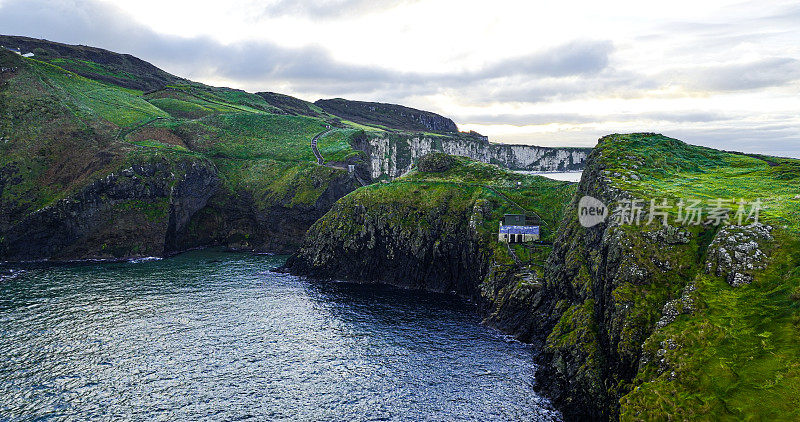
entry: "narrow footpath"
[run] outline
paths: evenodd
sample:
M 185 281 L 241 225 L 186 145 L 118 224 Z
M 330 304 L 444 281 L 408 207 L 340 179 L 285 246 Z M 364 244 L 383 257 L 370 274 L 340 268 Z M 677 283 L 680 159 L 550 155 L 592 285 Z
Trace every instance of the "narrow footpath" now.
M 318 149 L 317 144 L 318 139 L 332 130 L 333 129 L 326 129 L 325 131 L 321 132 L 312 138 L 311 143 L 312 150 L 314 154 L 317 159 L 319 165 L 324 165 L 324 160 L 321 154 Z

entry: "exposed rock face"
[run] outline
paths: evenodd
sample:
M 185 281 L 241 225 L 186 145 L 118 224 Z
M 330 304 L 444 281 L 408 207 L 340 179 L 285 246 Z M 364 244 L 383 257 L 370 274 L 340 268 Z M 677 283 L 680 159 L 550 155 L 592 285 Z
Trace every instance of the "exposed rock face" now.
M 229 192 L 220 190 L 211 198 L 208 205 L 199 212 L 190 224 L 184 247 L 209 246 L 223 246 L 235 249 L 277 253 L 292 253 L 299 248 L 306 230 L 330 209 L 336 201 L 361 186 L 353 174 L 343 174 L 329 182 L 320 196 L 312 204 L 293 204 L 290 197 L 286 197 L 263 208 L 252 191 Z
M 368 153 L 373 178 L 396 178 L 408 172 L 419 158 L 435 151 L 461 156 L 515 170 L 538 171 L 563 171 L 582 170 L 590 148 L 553 148 L 523 145 L 496 144 L 468 137 L 407 137 L 395 135 L 384 137 L 376 137 L 364 140 L 356 147 Z
M 721 228 L 710 245 L 706 262 L 706 272 L 724 277 L 731 286 L 737 287 L 752 282 L 754 273 L 765 268 L 767 255 L 764 251 L 770 242 L 774 240 L 771 234 L 772 227 L 760 224 L 754 224 L 746 226 L 728 226 Z
M 656 328 L 662 328 L 675 321 L 679 315 L 692 314 L 695 310 L 695 300 L 692 294 L 696 289 L 695 285 L 692 283 L 685 287 L 681 296 L 681 297 L 668 301 L 662 309 L 662 316 L 656 324 Z

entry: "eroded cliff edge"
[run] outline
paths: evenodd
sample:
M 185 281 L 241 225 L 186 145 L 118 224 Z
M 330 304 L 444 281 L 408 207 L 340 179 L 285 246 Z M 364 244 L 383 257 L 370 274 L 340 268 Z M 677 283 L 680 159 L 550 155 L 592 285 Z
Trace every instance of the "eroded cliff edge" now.
M 464 172 L 456 179 L 445 171 L 442 177 L 416 172 L 387 185 L 357 191 L 344 198 L 309 231 L 302 249 L 286 263 L 289 270 L 298 274 L 451 292 L 473 299 L 487 322 L 522 339 L 542 345 L 538 383 L 568 419 L 627 420 L 662 418 L 692 419 L 700 416 L 741 418 L 756 414 L 785 417 L 798 411 L 791 403 L 800 383 L 798 348 L 800 316 L 800 268 L 797 235 L 800 224 L 800 167 L 797 160 L 732 154 L 694 146 L 652 133 L 605 136 L 589 157 L 583 179 L 558 208 L 552 200 L 546 209 L 559 209 L 549 237 L 554 240 L 551 252 L 542 246 L 527 257 L 524 250 L 508 251 L 492 237 L 500 213 L 510 211 L 482 195 L 465 194 Z M 668 224 L 630 224 L 612 219 L 588 229 L 578 222 L 578 200 L 587 194 L 610 205 L 629 200 L 669 200 Z M 759 224 L 745 218 L 743 222 L 686 224 L 676 222 L 680 198 L 700 198 L 705 205 L 714 197 L 765 201 Z M 532 199 L 523 208 L 546 202 L 547 188 L 539 185 L 537 191 L 523 191 L 514 203 Z M 639 217 L 646 222 L 650 216 L 645 208 Z M 440 184 L 447 179 L 454 180 L 453 187 Z M 729 203 L 731 218 L 737 209 Z

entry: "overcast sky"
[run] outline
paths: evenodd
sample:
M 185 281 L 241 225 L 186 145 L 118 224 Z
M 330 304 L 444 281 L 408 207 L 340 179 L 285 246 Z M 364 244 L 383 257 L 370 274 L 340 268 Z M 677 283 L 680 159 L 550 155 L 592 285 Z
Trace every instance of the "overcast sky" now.
M 309 100 L 333 97 L 399 103 L 452 117 L 461 130 L 477 130 L 495 141 L 549 145 L 594 145 L 597 138 L 607 133 L 640 131 L 659 132 L 692 143 L 726 149 L 800 157 L 800 4 L 796 1 L 553 1 L 275 0 L 177 0 L 0 0 L 0 33 L 91 45 L 136 55 L 172 73 L 206 83 L 257 91 L 278 91 Z

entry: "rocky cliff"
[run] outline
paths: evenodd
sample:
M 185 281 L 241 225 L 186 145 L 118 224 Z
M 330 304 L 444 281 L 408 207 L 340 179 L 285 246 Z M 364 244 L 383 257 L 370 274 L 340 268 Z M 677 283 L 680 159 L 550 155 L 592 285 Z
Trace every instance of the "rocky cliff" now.
M 789 356 L 796 351 L 798 308 L 792 292 L 797 290 L 800 261 L 796 257 L 798 223 L 793 180 L 800 176 L 796 160 L 743 157 L 689 145 L 651 133 L 604 137 L 591 156 L 549 260 L 537 312 L 542 318 L 543 347 L 541 384 L 570 419 L 652 419 L 741 418 L 769 414 L 779 418 L 798 414 L 782 401 L 796 391 L 797 373 L 792 369 L 798 360 L 778 363 L 776 355 Z M 592 228 L 583 227 L 578 220 L 578 199 L 586 195 L 615 206 L 623 212 Z M 751 213 L 754 204 L 769 196 L 772 204 L 756 222 Z M 689 203 L 701 204 L 698 218 L 686 220 Z M 638 219 L 624 208 L 642 201 Z M 724 210 L 722 223 L 713 217 L 719 208 Z M 671 205 L 665 209 L 652 206 L 666 200 Z M 745 201 L 751 204 L 745 213 L 738 215 Z
M 29 214 L 5 231 L 0 247 L 0 256 L 8 260 L 75 259 L 93 259 L 145 256 L 159 256 L 179 249 L 179 240 L 185 233 L 189 221 L 194 214 L 205 206 L 209 198 L 220 183 L 212 164 L 206 161 L 181 160 L 176 162 L 156 159 L 131 166 L 92 182 L 75 194 Z
M 591 148 L 554 148 L 525 145 L 516 145 L 492 143 L 473 136 L 437 136 L 385 134 L 379 136 L 367 135 L 357 144 L 356 148 L 363 150 L 369 154 L 373 178 L 395 178 L 407 173 L 420 157 L 434 151 L 454 155 L 462 156 L 486 163 L 490 163 L 512 170 L 539 171 L 574 171 L 583 169 Z
M 693 146 L 652 133 L 605 136 L 588 158 L 582 181 L 558 209 L 560 218 L 548 216 L 552 249 L 538 249 L 525 256 L 525 250 L 507 250 L 491 236 L 499 217 L 498 202 L 473 194 L 455 194 L 469 186 L 463 174 L 414 172 L 391 183 L 357 191 L 343 199 L 310 230 L 302 249 L 286 263 L 293 273 L 458 293 L 475 301 L 486 322 L 542 347 L 538 383 L 570 420 L 745 418 L 755 415 L 799 416 L 792 403 L 800 387 L 800 332 L 796 329 L 800 318 L 800 187 L 800 167 L 797 160 L 744 156 Z M 593 197 L 618 212 L 593 227 L 582 226 L 578 217 L 580 198 Z M 741 215 L 737 203 L 758 203 L 760 198 L 771 198 L 756 224 L 751 206 Z M 687 201 L 702 203 L 699 220 L 686 217 Z M 714 222 L 714 205 L 727 204 L 727 220 Z M 545 185 L 522 196 L 541 195 L 528 205 L 542 201 Z M 651 199 L 658 205 L 665 199 L 670 206 L 650 209 Z M 626 200 L 633 204 L 634 214 L 624 214 Z M 715 203 L 717 197 L 739 199 Z M 449 178 L 454 185 L 440 185 Z

